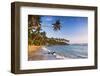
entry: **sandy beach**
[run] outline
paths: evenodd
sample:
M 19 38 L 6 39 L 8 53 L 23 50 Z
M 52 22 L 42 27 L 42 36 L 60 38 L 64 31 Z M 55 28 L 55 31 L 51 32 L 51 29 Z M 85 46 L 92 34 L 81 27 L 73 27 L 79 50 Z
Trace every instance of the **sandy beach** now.
M 28 47 L 28 51 L 31 52 L 35 52 L 41 49 L 43 47 L 41 46 L 29 45 Z
M 43 47 L 45 46 L 36 46 L 32 45 L 28 47 L 28 59 L 29 61 L 36 60 L 49 60 L 60 59 L 62 58 L 57 58 L 56 55 L 48 54 L 48 51 L 44 50 Z
M 28 55 L 28 59 L 29 61 L 40 60 L 52 60 L 67 59 L 78 59 L 83 58 L 81 59 L 89 57 L 88 56 L 87 49 L 87 45 L 85 44 L 83 45 L 68 45 L 70 46 L 66 45 L 67 46 L 63 45 L 59 46 L 61 45 L 56 46 L 58 45 L 54 46 L 33 46 L 35 45 L 29 46 Z
M 43 59 L 43 57 L 44 56 L 40 55 L 39 54 L 41 50 L 42 46 L 38 46 L 30 45 L 28 47 L 28 60 L 34 60 Z

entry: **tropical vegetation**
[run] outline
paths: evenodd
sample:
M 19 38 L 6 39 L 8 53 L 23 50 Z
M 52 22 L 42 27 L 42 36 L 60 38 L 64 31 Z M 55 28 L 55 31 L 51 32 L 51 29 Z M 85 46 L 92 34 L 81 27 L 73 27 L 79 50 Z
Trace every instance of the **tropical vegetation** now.
M 69 40 L 58 38 L 49 38 L 46 36 L 46 32 L 45 31 L 41 32 L 42 29 L 40 28 L 42 27 L 41 24 L 42 23 L 41 20 L 41 16 L 37 15 L 32 16 L 34 15 L 29 15 L 28 18 L 28 44 L 31 45 L 60 45 L 58 44 L 62 45 L 69 44 L 66 42 L 69 42 Z M 55 23 L 52 24 L 52 27 L 54 31 L 59 31 L 60 30 L 62 26 L 61 25 L 60 20 L 56 20 Z

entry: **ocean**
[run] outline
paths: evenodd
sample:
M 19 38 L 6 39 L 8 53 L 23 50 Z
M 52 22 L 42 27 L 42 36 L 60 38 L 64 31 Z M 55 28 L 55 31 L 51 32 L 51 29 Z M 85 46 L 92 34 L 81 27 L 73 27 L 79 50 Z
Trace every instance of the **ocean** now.
M 54 52 L 53 56 L 54 55 L 55 55 L 57 59 L 77 59 L 82 58 L 80 59 L 87 58 L 88 58 L 88 44 L 72 44 L 68 45 L 60 45 L 46 46 L 41 49 L 48 52 L 52 52 L 50 53 Z

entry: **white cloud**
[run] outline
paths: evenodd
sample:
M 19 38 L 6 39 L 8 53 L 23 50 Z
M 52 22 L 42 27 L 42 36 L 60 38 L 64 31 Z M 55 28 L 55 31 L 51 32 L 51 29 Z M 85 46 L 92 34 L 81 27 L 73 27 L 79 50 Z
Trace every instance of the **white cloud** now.
M 48 21 L 52 21 L 54 19 L 51 17 L 46 17 L 45 20 Z

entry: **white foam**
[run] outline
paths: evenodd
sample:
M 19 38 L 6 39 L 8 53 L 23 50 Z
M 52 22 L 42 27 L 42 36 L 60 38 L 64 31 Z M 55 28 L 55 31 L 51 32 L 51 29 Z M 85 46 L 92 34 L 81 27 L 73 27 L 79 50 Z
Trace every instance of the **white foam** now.
M 45 47 L 41 48 L 46 51 L 50 52 L 50 50 L 49 50 Z
M 61 59 L 67 59 L 65 57 L 58 54 L 56 54 L 56 58 Z
M 55 55 L 57 59 L 67 59 L 65 57 L 60 55 L 56 53 L 52 54 Z M 42 48 L 42 49 L 48 52 L 51 52 L 51 50 L 50 50 L 45 47 Z

